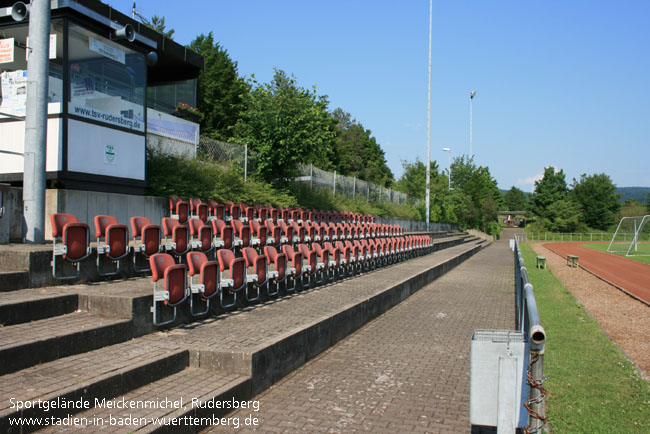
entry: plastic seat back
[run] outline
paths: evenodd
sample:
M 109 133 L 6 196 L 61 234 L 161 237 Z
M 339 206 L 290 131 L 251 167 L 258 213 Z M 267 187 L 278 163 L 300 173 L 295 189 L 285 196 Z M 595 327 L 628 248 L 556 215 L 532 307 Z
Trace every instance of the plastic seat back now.
M 184 254 L 189 248 L 189 228 L 186 226 L 180 223 L 180 220 L 169 218 L 163 218 L 162 220 L 164 233 L 165 237 L 171 237 L 172 242 L 176 243 L 176 248 L 172 251 L 176 254 Z
M 282 253 L 278 253 L 274 246 L 268 246 L 264 248 L 264 250 L 268 265 L 273 264 L 275 268 L 278 273 L 277 279 L 280 280 L 284 279 L 286 273 L 287 261 L 287 256 Z
M 128 248 L 128 237 L 129 239 L 128 227 L 119 223 L 115 217 L 104 215 L 99 215 L 94 217 L 94 222 L 96 230 L 96 235 L 97 239 L 103 238 L 110 249 L 107 255 L 112 259 L 118 259 L 127 255 L 129 251 Z
M 203 298 L 209 298 L 218 291 L 219 279 L 219 265 L 217 261 L 209 261 L 206 255 L 201 252 L 193 251 L 195 252 L 188 252 L 186 257 L 189 269 L 190 276 L 200 275 L 200 282 L 204 285 Z
M 241 289 L 246 284 L 246 266 L 244 258 L 236 258 L 233 252 L 229 250 L 222 249 L 217 252 L 217 256 L 221 273 L 222 272 L 228 270 L 230 278 L 233 280 L 233 290 Z
M 295 270 L 295 275 L 300 276 L 302 272 L 302 268 L 303 254 L 299 251 L 297 251 L 290 245 L 287 244 L 282 247 L 283 252 L 287 258 L 288 261 L 291 261 L 292 265 Z
M 148 257 L 156 253 L 160 250 L 161 230 L 160 226 L 156 225 L 153 225 L 149 219 L 145 217 L 131 217 L 130 222 L 132 233 L 132 237 L 135 239 L 139 237 L 141 242 L 144 246 L 143 254 Z
M 191 218 L 190 221 L 190 230 L 192 238 L 201 242 L 201 251 L 208 252 L 212 250 L 213 231 L 211 226 L 204 223 L 201 219 L 197 218 Z
M 169 198 L 169 203 L 170 213 L 172 217 L 177 219 L 181 223 L 186 223 L 189 217 L 190 210 L 189 203 L 177 197 Z
M 163 279 L 165 289 L 169 294 L 169 299 L 165 302 L 171 306 L 179 304 L 185 299 L 187 283 L 186 279 L 185 266 L 176 264 L 172 256 L 164 253 L 158 253 L 153 255 L 149 258 L 152 275 L 152 279 L 155 283 Z
M 67 253 L 62 257 L 66 260 L 72 262 L 78 262 L 88 257 L 88 249 L 90 241 L 90 230 L 88 225 L 84 223 L 80 223 L 76 217 L 70 214 L 60 213 L 51 214 L 52 236 L 55 238 L 61 238 L 63 243 L 67 248 Z

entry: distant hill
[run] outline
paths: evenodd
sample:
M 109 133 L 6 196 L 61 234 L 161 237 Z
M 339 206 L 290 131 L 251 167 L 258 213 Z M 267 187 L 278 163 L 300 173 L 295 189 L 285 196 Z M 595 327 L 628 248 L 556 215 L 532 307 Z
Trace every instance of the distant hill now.
M 645 199 L 650 192 L 650 187 L 619 187 L 616 192 L 622 194 L 619 202 L 623 202 L 629 198 L 636 200 L 641 203 L 645 203 Z M 504 194 L 509 190 L 499 189 Z M 528 197 L 533 193 L 524 192 Z
M 623 202 L 629 198 L 634 199 L 641 203 L 645 203 L 645 199 L 650 192 L 650 187 L 618 187 L 616 192 L 622 194 L 620 201 Z

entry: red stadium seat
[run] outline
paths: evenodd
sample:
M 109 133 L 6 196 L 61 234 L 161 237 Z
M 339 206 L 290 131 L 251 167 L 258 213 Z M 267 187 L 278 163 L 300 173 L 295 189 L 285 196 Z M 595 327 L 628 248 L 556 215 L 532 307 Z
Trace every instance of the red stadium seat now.
M 150 266 L 152 273 L 152 278 L 154 285 L 154 293 L 152 310 L 153 314 L 153 321 L 154 325 L 159 326 L 165 325 L 175 321 L 177 314 L 177 306 L 181 305 L 188 298 L 187 275 L 187 267 L 183 264 L 176 264 L 172 256 L 164 253 L 158 253 L 153 255 L 149 258 Z M 160 321 L 158 305 L 160 303 L 173 308 L 173 317 L 165 321 Z M 161 279 L 163 288 L 159 288 L 159 282 Z
M 121 260 L 128 256 L 130 251 L 129 240 L 129 233 L 127 225 L 119 224 L 116 218 L 106 215 L 99 215 L 94 217 L 94 223 L 96 231 L 97 247 L 97 271 L 100 276 L 110 276 L 117 275 L 120 271 Z M 103 271 L 102 264 L 106 259 L 116 264 L 115 271 Z
M 198 218 L 205 223 L 208 218 L 208 205 L 202 201 L 198 198 L 190 198 L 189 201 L 190 208 L 191 218 Z
M 191 298 L 190 296 L 190 312 L 192 316 L 201 316 L 207 314 L 210 309 L 210 300 L 220 292 L 220 279 L 219 263 L 216 261 L 210 261 L 204 253 L 199 251 L 187 252 L 186 258 L 189 269 Z M 197 297 L 206 304 L 204 311 L 196 311 L 195 305 Z
M 197 250 L 207 254 L 211 252 L 216 248 L 216 244 L 214 242 L 214 233 L 211 225 L 205 224 L 205 222 L 199 218 L 191 218 L 189 221 L 190 233 L 191 237 L 190 242 L 192 250 Z
M 211 224 L 215 237 L 217 237 L 217 241 L 215 243 L 217 248 L 222 248 L 230 250 L 233 250 L 237 247 L 241 246 L 241 240 L 235 240 L 232 226 L 227 225 L 225 221 L 219 219 L 215 219 L 211 220 Z
M 92 250 L 90 246 L 90 230 L 87 224 L 78 222 L 77 218 L 73 215 L 61 213 L 55 213 L 50 216 L 51 220 L 53 243 L 52 272 L 54 278 L 64 280 L 77 278 L 80 273 L 80 263 L 91 255 Z M 57 274 L 57 256 L 61 256 L 63 260 L 73 264 L 76 269 L 76 273 L 69 275 Z
M 162 231 L 160 225 L 153 225 L 149 219 L 145 217 L 139 217 L 131 217 L 130 221 L 133 244 L 133 267 L 136 272 L 146 272 L 150 271 L 149 263 L 149 259 L 153 254 L 160 253 L 161 249 L 161 245 Z M 145 258 L 147 265 L 146 267 L 139 266 L 137 259 L 139 255 Z
M 188 221 L 190 211 L 189 207 L 189 203 L 177 197 L 172 197 L 174 198 L 169 198 L 169 202 L 170 214 L 171 218 L 177 219 L 180 223 L 184 224 Z
M 217 219 L 225 220 L 225 206 L 219 203 L 213 199 L 208 199 L 208 209 L 209 213 L 208 220 Z
M 298 289 L 298 282 L 304 283 L 303 280 L 303 270 L 305 269 L 303 266 L 303 257 L 301 251 L 296 251 L 293 246 L 289 245 L 282 246 L 282 251 L 287 258 L 287 280 L 293 281 L 293 285 L 291 287 L 287 284 L 286 291 L 292 291 Z
M 246 299 L 249 302 L 256 301 L 260 298 L 261 288 L 267 286 L 267 293 L 268 291 L 267 282 L 268 284 L 269 275 L 267 263 L 267 259 L 265 255 L 260 255 L 253 247 L 247 247 L 242 250 L 242 253 L 248 270 L 246 274 L 247 278 Z M 257 291 L 254 297 L 249 294 L 249 286 L 255 287 Z
M 247 287 L 246 268 L 245 258 L 236 258 L 232 250 L 222 249 L 217 251 L 217 258 L 219 263 L 221 287 L 221 307 L 226 308 L 234 306 L 237 302 L 237 292 Z M 224 302 L 224 288 L 228 290 L 227 292 L 234 298 L 231 303 Z M 223 273 L 227 271 L 227 277 L 223 279 Z
M 191 249 L 190 238 L 190 231 L 188 226 L 180 223 L 180 221 L 170 218 L 163 218 L 162 221 L 163 233 L 164 237 L 163 244 L 167 252 L 172 254 L 180 262 L 181 258 Z
M 270 286 L 267 289 L 270 296 L 277 294 L 280 289 L 280 285 L 284 283 L 288 276 L 295 274 L 295 269 L 289 269 L 287 265 L 287 256 L 283 253 L 278 252 L 275 247 L 269 246 L 264 248 L 264 255 L 267 259 L 267 265 L 272 267 L 269 272 L 269 280 L 275 287 L 276 291 L 272 292 Z

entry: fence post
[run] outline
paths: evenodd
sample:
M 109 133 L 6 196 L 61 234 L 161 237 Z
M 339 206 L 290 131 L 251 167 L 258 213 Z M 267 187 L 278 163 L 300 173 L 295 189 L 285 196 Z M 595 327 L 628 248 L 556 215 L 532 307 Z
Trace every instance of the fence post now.
M 246 182 L 247 178 L 247 169 L 248 151 L 248 146 L 246 142 L 245 146 L 244 171 L 244 179 Z
M 369 186 L 369 183 L 367 183 L 367 202 L 369 202 L 369 188 L 370 190 Z
M 356 196 L 356 176 L 354 176 L 353 179 L 353 198 L 357 197 Z
M 313 189 L 313 163 L 310 163 L 310 191 L 314 190 Z
M 333 195 L 335 198 L 336 194 L 336 170 L 334 171 L 333 180 Z

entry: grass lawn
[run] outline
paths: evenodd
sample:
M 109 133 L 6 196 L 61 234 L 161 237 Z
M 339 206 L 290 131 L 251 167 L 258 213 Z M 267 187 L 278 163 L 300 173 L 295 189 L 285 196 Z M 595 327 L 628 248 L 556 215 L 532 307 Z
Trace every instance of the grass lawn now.
M 650 243 L 645 242 L 638 244 L 638 253 L 645 254 L 649 256 L 627 256 L 627 258 L 648 264 L 650 264 Z M 603 252 L 607 252 L 607 250 L 609 243 L 589 243 L 581 245 L 582 246 Z M 616 248 L 622 250 L 628 246 L 621 245 Z M 624 254 L 620 254 L 620 256 L 625 257 Z
M 604 333 L 601 328 L 549 270 L 539 270 L 534 267 L 536 255 L 525 242 L 521 247 L 525 262 L 528 266 L 529 277 L 533 286 L 542 324 L 547 332 L 546 351 L 544 362 L 545 375 L 549 378 L 544 385 L 549 392 L 547 414 L 553 433 L 650 433 L 650 383 L 642 378 L 632 364 L 626 359 L 618 348 Z

